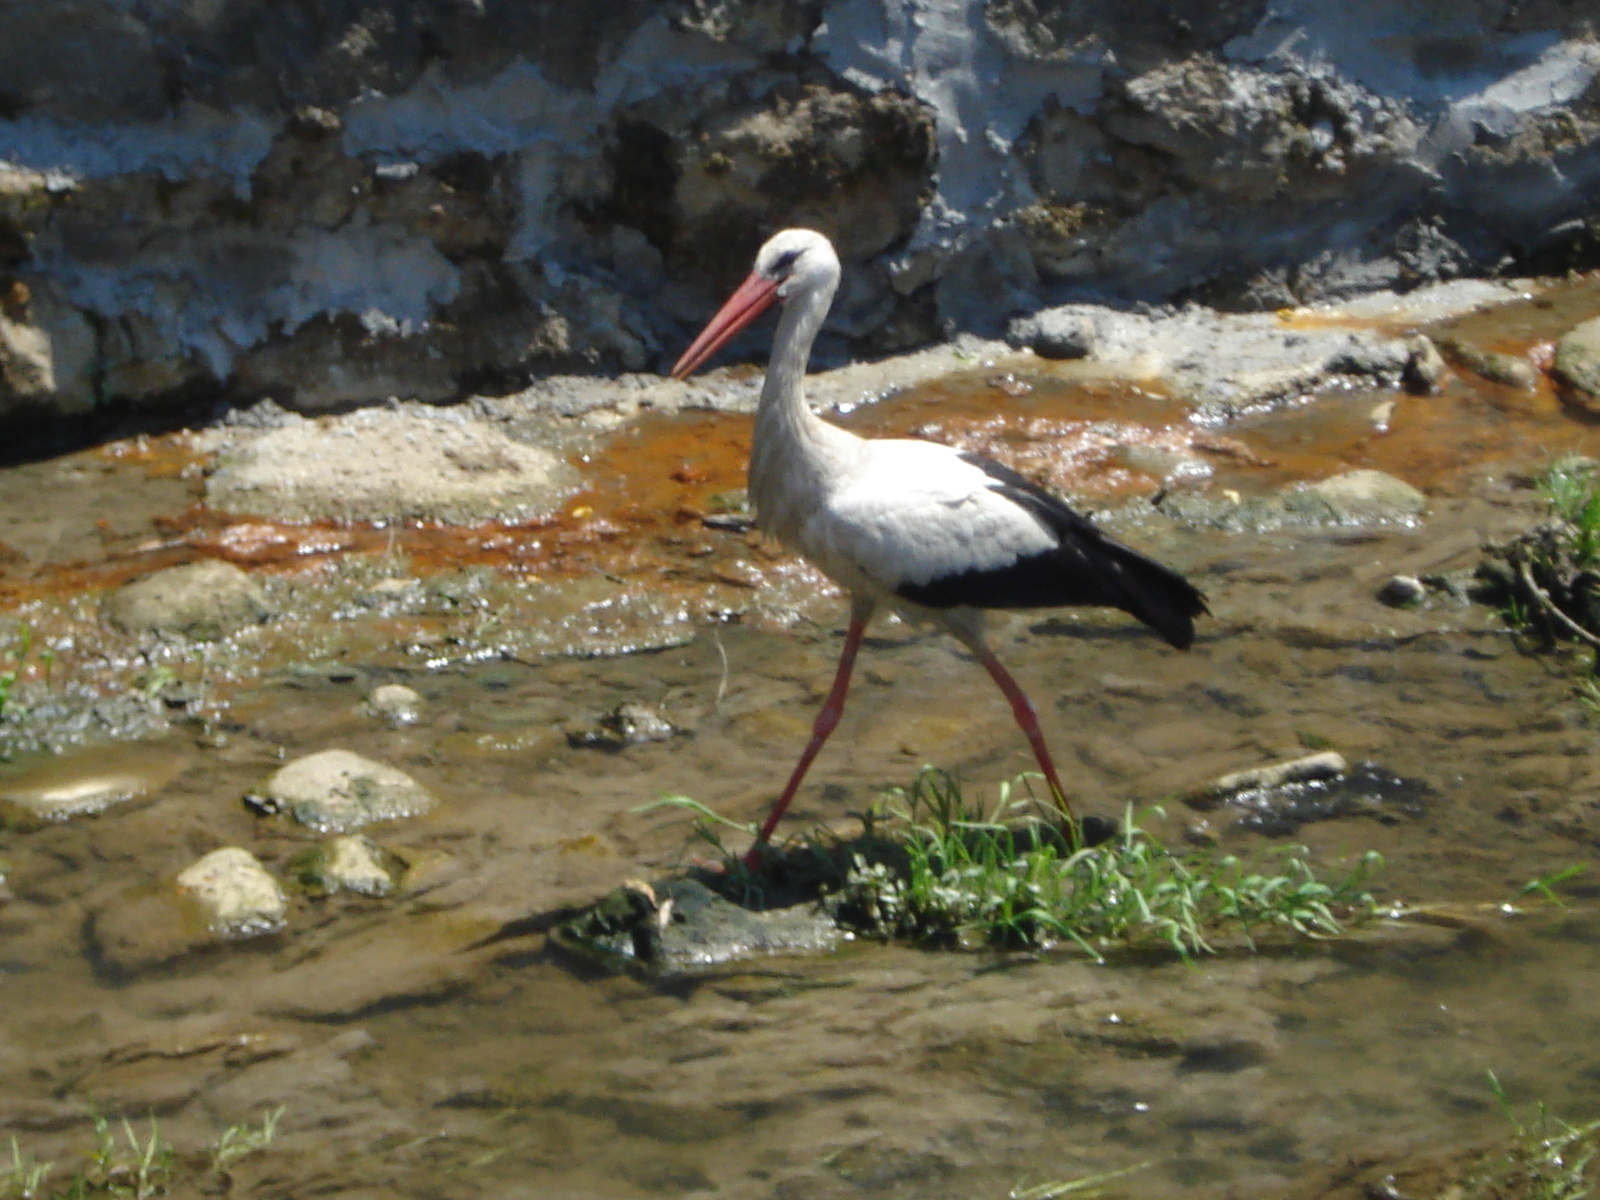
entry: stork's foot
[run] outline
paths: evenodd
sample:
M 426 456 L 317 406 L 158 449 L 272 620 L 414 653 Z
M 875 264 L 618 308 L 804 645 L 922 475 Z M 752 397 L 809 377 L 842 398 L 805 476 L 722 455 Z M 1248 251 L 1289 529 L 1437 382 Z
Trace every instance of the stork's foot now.
M 743 855 L 741 860 L 745 869 L 752 872 L 760 868 L 770 847 L 770 843 L 765 841 L 758 841 Z

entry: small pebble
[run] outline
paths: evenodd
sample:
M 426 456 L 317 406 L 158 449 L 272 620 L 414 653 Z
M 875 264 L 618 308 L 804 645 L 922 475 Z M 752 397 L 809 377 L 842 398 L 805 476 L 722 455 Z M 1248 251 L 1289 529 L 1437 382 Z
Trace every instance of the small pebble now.
M 423 702 L 422 696 L 412 688 L 399 684 L 385 684 L 373 690 L 367 698 L 367 705 L 372 714 L 396 726 L 414 724 L 420 719 Z
M 1418 577 L 1406 575 L 1394 575 L 1378 591 L 1377 598 L 1386 605 L 1398 608 L 1410 608 L 1421 604 L 1426 598 L 1427 588 Z

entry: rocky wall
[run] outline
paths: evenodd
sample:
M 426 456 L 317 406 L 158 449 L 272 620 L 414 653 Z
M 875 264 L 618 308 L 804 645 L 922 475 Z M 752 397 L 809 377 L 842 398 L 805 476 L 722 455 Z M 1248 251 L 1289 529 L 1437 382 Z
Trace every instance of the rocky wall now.
M 1590 0 L 620 0 L 588 5 L 522 0 L 0 0 L 0 420 L 268 396 L 307 412 L 342 408 L 399 395 L 442 401 L 560 370 L 657 370 L 709 313 L 766 233 L 791 222 L 817 225 L 839 242 L 848 274 L 821 350 L 825 358 L 895 351 L 1063 301 L 1175 302 L 1258 309 L 1500 270 L 1559 270 L 1595 262 L 1600 225 L 1600 41 Z

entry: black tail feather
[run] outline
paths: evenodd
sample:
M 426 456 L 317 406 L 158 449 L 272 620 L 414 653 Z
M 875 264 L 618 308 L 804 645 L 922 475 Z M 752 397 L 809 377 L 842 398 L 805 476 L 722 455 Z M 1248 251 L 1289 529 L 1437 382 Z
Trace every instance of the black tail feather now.
M 965 460 L 984 469 L 997 482 L 996 490 L 1030 513 L 1056 536 L 1058 545 L 1049 551 L 1018 560 L 1006 567 L 941 578 L 924 585 L 904 584 L 896 591 L 907 599 L 939 609 L 964 605 L 983 608 L 1016 609 L 1069 606 L 1108 606 L 1123 610 L 1159 632 L 1172 646 L 1186 650 L 1194 641 L 1194 619 L 1209 612 L 1204 595 L 1177 572 L 1113 538 L 1094 523 L 1016 472 L 980 457 L 962 455 Z

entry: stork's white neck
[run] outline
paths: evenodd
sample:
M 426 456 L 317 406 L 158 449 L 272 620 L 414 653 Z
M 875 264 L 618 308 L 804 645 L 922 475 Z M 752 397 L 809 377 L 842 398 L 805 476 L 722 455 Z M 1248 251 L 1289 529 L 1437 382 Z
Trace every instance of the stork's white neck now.
M 831 305 L 838 279 L 823 277 L 815 285 L 799 291 L 783 304 L 761 396 L 761 410 L 765 412 L 791 408 L 809 416 L 810 412 L 804 400 L 803 381 L 812 348 Z
M 850 458 L 846 444 L 856 441 L 854 436 L 821 420 L 811 410 L 804 396 L 804 377 L 811 349 L 830 308 L 838 280 L 824 276 L 786 300 L 775 336 L 756 417 L 749 473 L 750 495 L 763 529 L 793 544 L 798 524 L 819 500 Z

